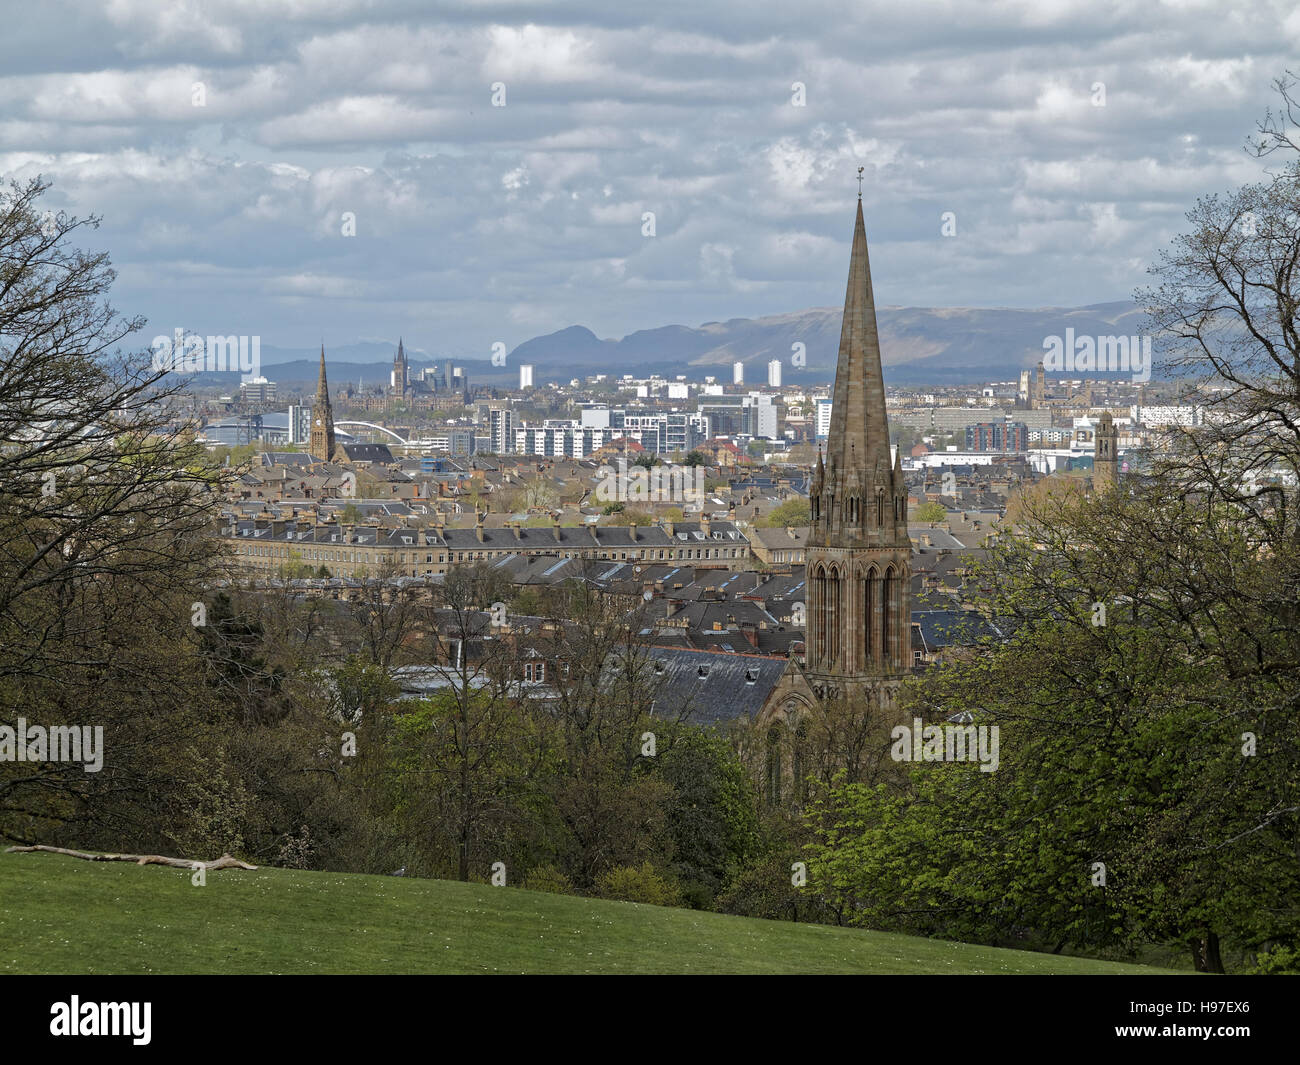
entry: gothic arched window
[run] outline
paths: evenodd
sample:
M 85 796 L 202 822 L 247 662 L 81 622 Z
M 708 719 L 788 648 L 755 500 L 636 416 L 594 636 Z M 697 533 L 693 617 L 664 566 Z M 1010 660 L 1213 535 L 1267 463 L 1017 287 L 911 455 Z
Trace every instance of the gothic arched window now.
M 881 663 L 888 667 L 893 650 L 892 627 L 895 621 L 896 604 L 894 600 L 897 593 L 898 580 L 891 568 L 886 573 L 882 581 L 881 593 Z
M 829 661 L 834 662 L 838 660 L 842 651 L 842 639 L 843 623 L 841 593 L 842 583 L 838 569 L 833 569 L 828 577 L 827 582 L 828 601 L 826 639 Z
M 874 662 L 872 641 L 875 599 L 875 577 L 874 572 L 869 572 L 862 583 L 863 595 L 863 619 L 862 626 L 864 646 L 863 663 L 869 665 Z
M 766 784 L 766 798 L 770 804 L 775 805 L 780 802 L 781 793 L 782 760 L 781 749 L 783 728 L 779 723 L 775 723 L 768 729 L 765 772 Z
M 793 793 L 796 800 L 801 803 L 806 799 L 806 783 L 805 750 L 807 739 L 807 729 L 805 724 L 801 722 L 795 727 L 792 751 L 792 759 Z

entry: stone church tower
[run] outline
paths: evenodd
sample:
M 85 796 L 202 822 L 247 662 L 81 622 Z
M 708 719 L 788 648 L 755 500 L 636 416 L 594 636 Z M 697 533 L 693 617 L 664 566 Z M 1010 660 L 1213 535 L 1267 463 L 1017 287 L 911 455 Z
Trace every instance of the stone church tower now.
M 849 264 L 849 290 L 845 297 L 826 455 L 819 454 L 809 494 L 813 521 L 806 553 L 805 653 L 802 666 L 793 658 L 756 717 L 768 727 L 768 797 L 779 796 L 785 778 L 801 779 L 800 753 L 805 715 L 819 700 L 846 698 L 891 711 L 895 692 L 911 669 L 911 542 L 907 536 L 907 490 L 902 477 L 902 456 L 889 460 L 889 432 L 870 264 L 867 260 L 867 233 L 860 197 Z
M 1100 492 L 1118 483 L 1118 455 L 1117 451 L 1118 431 L 1114 425 L 1112 416 L 1109 411 L 1104 411 L 1100 417 L 1094 433 L 1094 459 L 1092 483 L 1094 492 Z
M 332 460 L 335 450 L 335 433 L 327 381 L 324 349 L 322 344 L 317 394 L 312 408 L 312 421 L 309 442 L 309 453 L 316 459 L 323 462 Z
M 907 494 L 899 457 L 891 462 L 881 359 L 862 208 L 859 197 L 826 452 L 819 454 L 810 489 L 811 528 L 806 551 L 805 655 L 802 667 L 793 657 L 755 718 L 766 730 L 764 789 L 770 803 L 802 795 L 808 716 L 819 701 L 843 698 L 887 715 L 894 711 L 896 691 L 911 670 L 911 545 L 907 530 Z
M 806 555 L 808 599 L 805 674 L 818 698 L 874 696 L 871 701 L 886 703 L 910 668 L 910 542 L 907 529 L 907 497 L 900 456 L 891 462 L 881 358 L 861 200 L 858 201 L 825 459 L 820 453 L 810 489 L 811 528 Z
M 402 340 L 399 336 L 399 344 L 390 377 L 390 395 L 398 399 L 406 399 L 409 382 L 409 368 Z

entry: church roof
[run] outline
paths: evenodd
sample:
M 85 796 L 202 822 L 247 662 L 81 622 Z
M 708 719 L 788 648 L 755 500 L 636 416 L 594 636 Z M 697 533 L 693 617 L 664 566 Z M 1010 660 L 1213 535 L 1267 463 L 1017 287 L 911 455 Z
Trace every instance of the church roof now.
M 654 703 L 654 715 L 669 717 L 681 715 L 693 723 L 705 726 L 721 724 L 733 719 L 743 717 L 754 720 L 789 663 L 785 659 L 751 654 L 724 654 L 665 647 L 652 647 L 645 652 L 651 663 L 657 688 Z

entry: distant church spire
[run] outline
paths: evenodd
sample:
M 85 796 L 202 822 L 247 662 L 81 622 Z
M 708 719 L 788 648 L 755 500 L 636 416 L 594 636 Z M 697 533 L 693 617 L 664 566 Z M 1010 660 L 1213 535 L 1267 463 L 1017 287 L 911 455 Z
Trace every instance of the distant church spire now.
M 329 461 L 335 452 L 335 434 L 326 373 L 325 352 L 322 342 L 317 392 L 312 411 L 312 422 L 309 447 L 310 454 L 319 461 Z
M 399 343 L 390 378 L 390 395 L 399 399 L 404 399 L 408 390 L 409 380 L 409 370 L 402 339 L 399 335 Z

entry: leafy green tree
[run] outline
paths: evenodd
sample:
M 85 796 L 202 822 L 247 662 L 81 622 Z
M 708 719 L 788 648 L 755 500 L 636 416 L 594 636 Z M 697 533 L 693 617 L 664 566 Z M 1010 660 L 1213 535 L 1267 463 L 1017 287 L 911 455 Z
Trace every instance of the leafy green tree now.
M 808 526 L 811 522 L 811 511 L 809 501 L 802 497 L 795 497 L 785 501 L 774 508 L 761 520 L 761 526 L 768 528 L 801 527 Z
M 344 664 L 333 671 L 333 680 L 338 693 L 339 713 L 345 723 L 357 725 L 365 716 L 382 710 L 398 697 L 401 690 L 386 670 L 360 656 L 353 655 L 348 658 Z
M 1295 943 L 1300 925 L 1294 852 L 1298 837 L 1293 808 L 1300 807 L 1300 734 L 1292 708 L 1300 696 L 1293 656 L 1297 633 L 1273 590 L 1294 580 L 1294 556 L 1259 556 L 1246 512 L 1171 491 L 1162 470 L 1153 480 L 1089 500 L 1066 494 L 1037 498 L 1025 535 L 1006 537 L 981 565 L 975 582 L 992 590 L 985 608 L 1011 635 L 927 675 L 906 715 L 941 723 L 961 714 L 1000 730 L 1001 759 L 995 773 L 967 764 L 914 764 L 910 786 L 844 784 L 831 789 L 808 815 L 819 837 L 811 851 L 819 889 L 860 924 L 1042 949 L 1135 950 L 1147 942 L 1183 946 L 1199 970 L 1224 971 L 1223 942 L 1240 951 Z
M 697 908 L 711 908 L 714 897 L 738 875 L 759 850 L 759 833 L 754 792 L 749 778 L 734 752 L 721 736 L 689 725 L 657 729 L 658 751 L 654 764 L 657 772 L 674 790 L 667 806 L 667 824 L 672 843 L 671 871 L 681 886 L 682 893 Z

